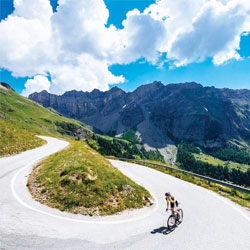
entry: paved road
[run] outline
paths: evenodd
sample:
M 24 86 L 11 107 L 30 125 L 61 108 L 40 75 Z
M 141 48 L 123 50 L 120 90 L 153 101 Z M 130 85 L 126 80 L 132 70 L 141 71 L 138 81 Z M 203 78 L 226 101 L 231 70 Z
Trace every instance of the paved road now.
M 141 210 L 128 211 L 120 215 L 99 218 L 87 217 L 65 213 L 44 206 L 32 200 L 25 186 L 28 174 L 32 168 L 31 164 L 40 159 L 67 146 L 66 142 L 46 137 L 48 144 L 40 148 L 11 157 L 0 158 L 0 249 L 33 249 L 63 249 L 126 249 L 130 250 L 147 249 L 168 249 L 173 250 L 178 249 L 198 249 L 203 250 L 210 249 L 227 250 L 231 249 L 236 250 L 250 249 L 250 213 L 243 208 L 211 192 L 149 168 L 134 164 L 116 161 L 110 161 L 124 173 L 150 190 L 155 198 L 155 205 Z M 173 192 L 180 202 L 184 212 L 184 221 L 173 233 L 169 233 L 166 228 L 167 215 L 165 211 L 165 204 L 164 195 L 165 191 Z

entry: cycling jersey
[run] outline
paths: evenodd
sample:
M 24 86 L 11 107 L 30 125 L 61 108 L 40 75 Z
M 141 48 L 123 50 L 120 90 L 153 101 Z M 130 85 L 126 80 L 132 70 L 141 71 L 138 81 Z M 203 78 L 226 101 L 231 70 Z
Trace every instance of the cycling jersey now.
M 175 203 L 176 201 L 171 195 L 169 200 L 170 202 L 171 203 Z
M 177 207 L 178 205 L 177 199 L 176 201 L 175 198 L 171 196 L 165 199 L 170 202 L 170 207 L 173 208 L 174 208 L 175 203 Z

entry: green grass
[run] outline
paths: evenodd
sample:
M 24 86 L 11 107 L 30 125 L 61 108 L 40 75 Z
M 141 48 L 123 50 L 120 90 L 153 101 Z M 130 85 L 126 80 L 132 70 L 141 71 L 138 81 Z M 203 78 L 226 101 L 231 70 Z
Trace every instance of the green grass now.
M 127 132 L 123 133 L 121 137 L 117 137 L 128 141 L 129 141 L 135 144 L 139 144 L 140 142 L 138 136 L 137 136 L 135 131 L 132 129 L 128 130 Z
M 194 176 L 187 174 L 164 168 L 165 167 L 155 166 L 149 163 L 147 164 L 135 162 L 136 164 L 140 164 L 144 166 L 152 168 L 156 170 L 173 176 L 180 179 L 197 185 L 213 191 L 225 197 L 242 206 L 247 208 L 250 212 L 250 194 L 236 190 L 232 188 L 226 187 L 225 186 L 210 182 Z
M 207 155 L 202 153 L 198 154 L 195 153 L 193 154 L 196 160 L 199 160 L 203 162 L 206 162 L 215 166 L 222 165 L 220 166 L 224 166 L 222 167 L 228 166 L 229 169 L 236 169 L 240 170 L 244 172 L 248 172 L 247 171 L 250 167 L 249 165 L 243 164 L 238 163 L 230 161 L 224 161 L 209 155 Z
M 28 182 L 28 187 L 35 199 L 52 207 L 65 211 L 87 215 L 107 215 L 116 213 L 129 208 L 139 208 L 145 206 L 144 196 L 150 197 L 150 193 L 145 189 L 135 183 L 110 164 L 107 160 L 92 149 L 84 142 L 70 141 L 72 146 L 52 156 L 38 164 L 30 176 Z
M 60 115 L 55 111 L 53 109 L 49 109 L 45 108 L 38 104 L 18 94 L 11 90 L 5 90 L 0 88 L 0 116 L 4 117 L 4 119 L 19 126 L 20 128 L 28 130 L 37 134 L 50 135 L 62 135 L 58 131 L 58 127 L 56 126 L 56 122 L 62 123 L 63 122 L 67 122 L 79 126 L 82 124 L 75 120 L 66 118 Z
M 35 148 L 42 145 L 46 143 L 47 142 L 37 137 L 32 133 L 27 131 L 27 130 L 20 129 L 19 127 L 0 118 L 0 139 L 1 137 L 0 144 L 0 156 L 3 156 L 17 153 L 25 151 L 29 149 Z

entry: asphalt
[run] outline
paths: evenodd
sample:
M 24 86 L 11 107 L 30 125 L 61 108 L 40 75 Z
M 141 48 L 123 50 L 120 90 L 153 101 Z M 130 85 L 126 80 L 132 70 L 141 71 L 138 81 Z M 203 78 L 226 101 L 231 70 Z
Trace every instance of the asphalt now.
M 33 200 L 26 187 L 27 177 L 35 163 L 45 157 L 66 147 L 69 143 L 54 138 L 44 137 L 48 142 L 48 144 L 36 149 L 25 152 L 21 154 L 0 159 L 0 249 L 12 250 L 19 249 L 58 249 L 62 250 L 69 249 L 126 249 L 131 250 L 146 249 L 183 250 L 190 249 L 211 250 L 215 249 L 222 250 L 250 250 L 250 212 L 227 199 L 207 190 L 146 167 L 129 163 L 111 160 L 112 164 L 125 174 L 138 183 L 146 187 L 154 197 L 154 205 L 143 209 L 126 211 L 118 215 L 101 217 L 89 217 L 61 212 L 55 209 L 49 208 Z M 164 195 L 167 191 L 171 192 L 178 200 L 184 212 L 184 219 L 182 224 L 170 233 L 165 225 L 169 214 L 165 212 L 165 204 Z

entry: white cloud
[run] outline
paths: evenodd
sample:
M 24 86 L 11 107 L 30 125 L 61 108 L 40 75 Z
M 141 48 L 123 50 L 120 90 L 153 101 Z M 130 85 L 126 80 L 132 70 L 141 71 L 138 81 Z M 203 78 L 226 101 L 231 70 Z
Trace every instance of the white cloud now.
M 59 0 L 57 12 L 53 13 L 49 0 L 14 0 L 15 11 L 6 19 L 0 22 L 0 31 L 2 35 L 0 41 L 0 67 L 7 69 L 17 76 L 27 76 L 35 78 L 27 81 L 24 95 L 36 89 L 34 84 L 38 84 L 38 89 L 45 88 L 54 93 L 62 93 L 67 90 L 73 89 L 90 91 L 95 88 L 107 90 L 110 83 L 121 83 L 125 80 L 123 76 L 115 76 L 110 72 L 108 67 L 113 64 L 128 64 L 142 58 L 153 64 L 163 65 L 159 60 L 161 53 L 167 53 L 167 60 L 179 67 L 194 62 L 200 62 L 209 57 L 213 59 L 214 64 L 222 64 L 231 59 L 240 60 L 238 50 L 242 33 L 250 31 L 250 0 L 160 0 L 146 8 L 142 14 L 136 9 L 127 13 L 122 29 L 118 29 L 114 26 L 106 26 L 109 15 L 109 11 L 102 0 Z M 51 77 L 51 85 L 43 78 L 43 85 L 40 78 L 42 74 L 44 77 L 49 73 Z
M 246 16 L 238 10 L 239 6 L 232 6 L 224 5 L 216 1 L 212 1 L 205 4 L 197 16 L 193 19 L 191 31 L 178 35 L 176 39 L 169 50 L 168 58 L 174 60 L 176 65 L 185 65 L 192 62 L 198 62 L 203 61 L 208 57 L 212 57 L 215 64 L 221 64 L 233 58 L 235 59 L 239 59 L 239 55 L 236 51 L 239 47 L 241 33 L 243 32 L 242 28 L 246 19 Z
M 39 91 L 45 90 L 49 92 L 50 87 L 50 83 L 51 84 L 47 78 L 47 77 L 41 75 L 37 75 L 32 79 L 27 80 L 27 82 L 25 84 L 25 88 L 22 92 L 22 96 L 23 95 L 27 97 L 29 96 L 29 94 L 36 92 L 41 92 Z
M 49 17 L 46 13 L 47 19 L 40 19 L 36 18 L 30 19 L 19 16 L 13 15 L 8 16 L 8 18 L 0 23 L 0 32 L 1 36 L 0 43 L 0 66 L 13 72 L 14 76 L 32 76 L 39 73 L 42 74 L 46 69 L 44 62 L 47 63 L 51 58 L 53 54 L 53 50 L 49 44 L 51 33 Z M 19 7 L 14 12 L 19 13 Z M 20 7 L 22 6 L 18 5 Z M 51 13 L 52 16 L 52 10 Z
M 110 57 L 111 62 L 126 64 L 133 62 L 140 58 L 144 58 L 148 61 L 155 64 L 158 60 L 159 54 L 158 49 L 160 45 L 166 34 L 163 22 L 154 19 L 149 15 L 138 12 L 140 11 L 136 9 L 135 10 L 128 12 L 126 18 L 122 23 L 124 27 L 122 30 L 117 31 L 117 36 L 116 38 L 118 42 L 117 46 L 111 50 Z
M 51 6 L 49 1 L 45 0 L 14 0 L 14 11 L 13 15 L 24 18 L 29 19 L 44 19 L 46 22 L 52 15 L 52 6 Z
M 168 0 L 160 0 L 155 4 L 152 5 L 144 11 L 156 20 L 164 20 L 166 31 L 167 29 L 167 38 L 159 49 L 162 52 L 167 52 L 168 56 L 168 60 L 172 60 L 176 66 L 182 66 L 194 62 L 201 62 L 210 56 L 215 64 L 222 64 L 231 59 L 239 60 L 240 57 L 236 50 L 239 49 L 240 38 L 244 31 L 249 31 L 250 27 L 249 17 L 250 11 L 250 2 L 246 0 L 188 0 L 190 1 L 182 0 L 174 1 Z
M 53 16 L 51 20 L 54 29 L 57 36 L 59 37 L 63 50 L 72 52 L 77 54 L 82 53 L 86 53 L 90 54 L 99 58 L 102 57 L 102 50 L 105 46 L 105 42 L 108 45 L 110 40 L 108 34 L 107 29 L 105 25 L 108 19 L 109 13 L 103 1 L 97 0 L 86 1 L 82 0 L 69 0 L 65 1 L 61 0 L 57 9 L 57 11 Z
M 109 90 L 108 82 L 110 84 L 120 82 L 122 83 L 125 80 L 123 76 L 114 76 L 108 69 L 108 65 L 102 61 L 94 58 L 94 57 L 87 54 L 83 54 L 76 58 L 76 65 L 71 64 L 57 65 L 53 67 L 51 71 L 52 73 L 53 84 L 51 87 L 51 92 L 58 94 L 62 94 L 66 91 L 74 89 L 77 90 L 89 91 L 95 88 L 102 90 Z

